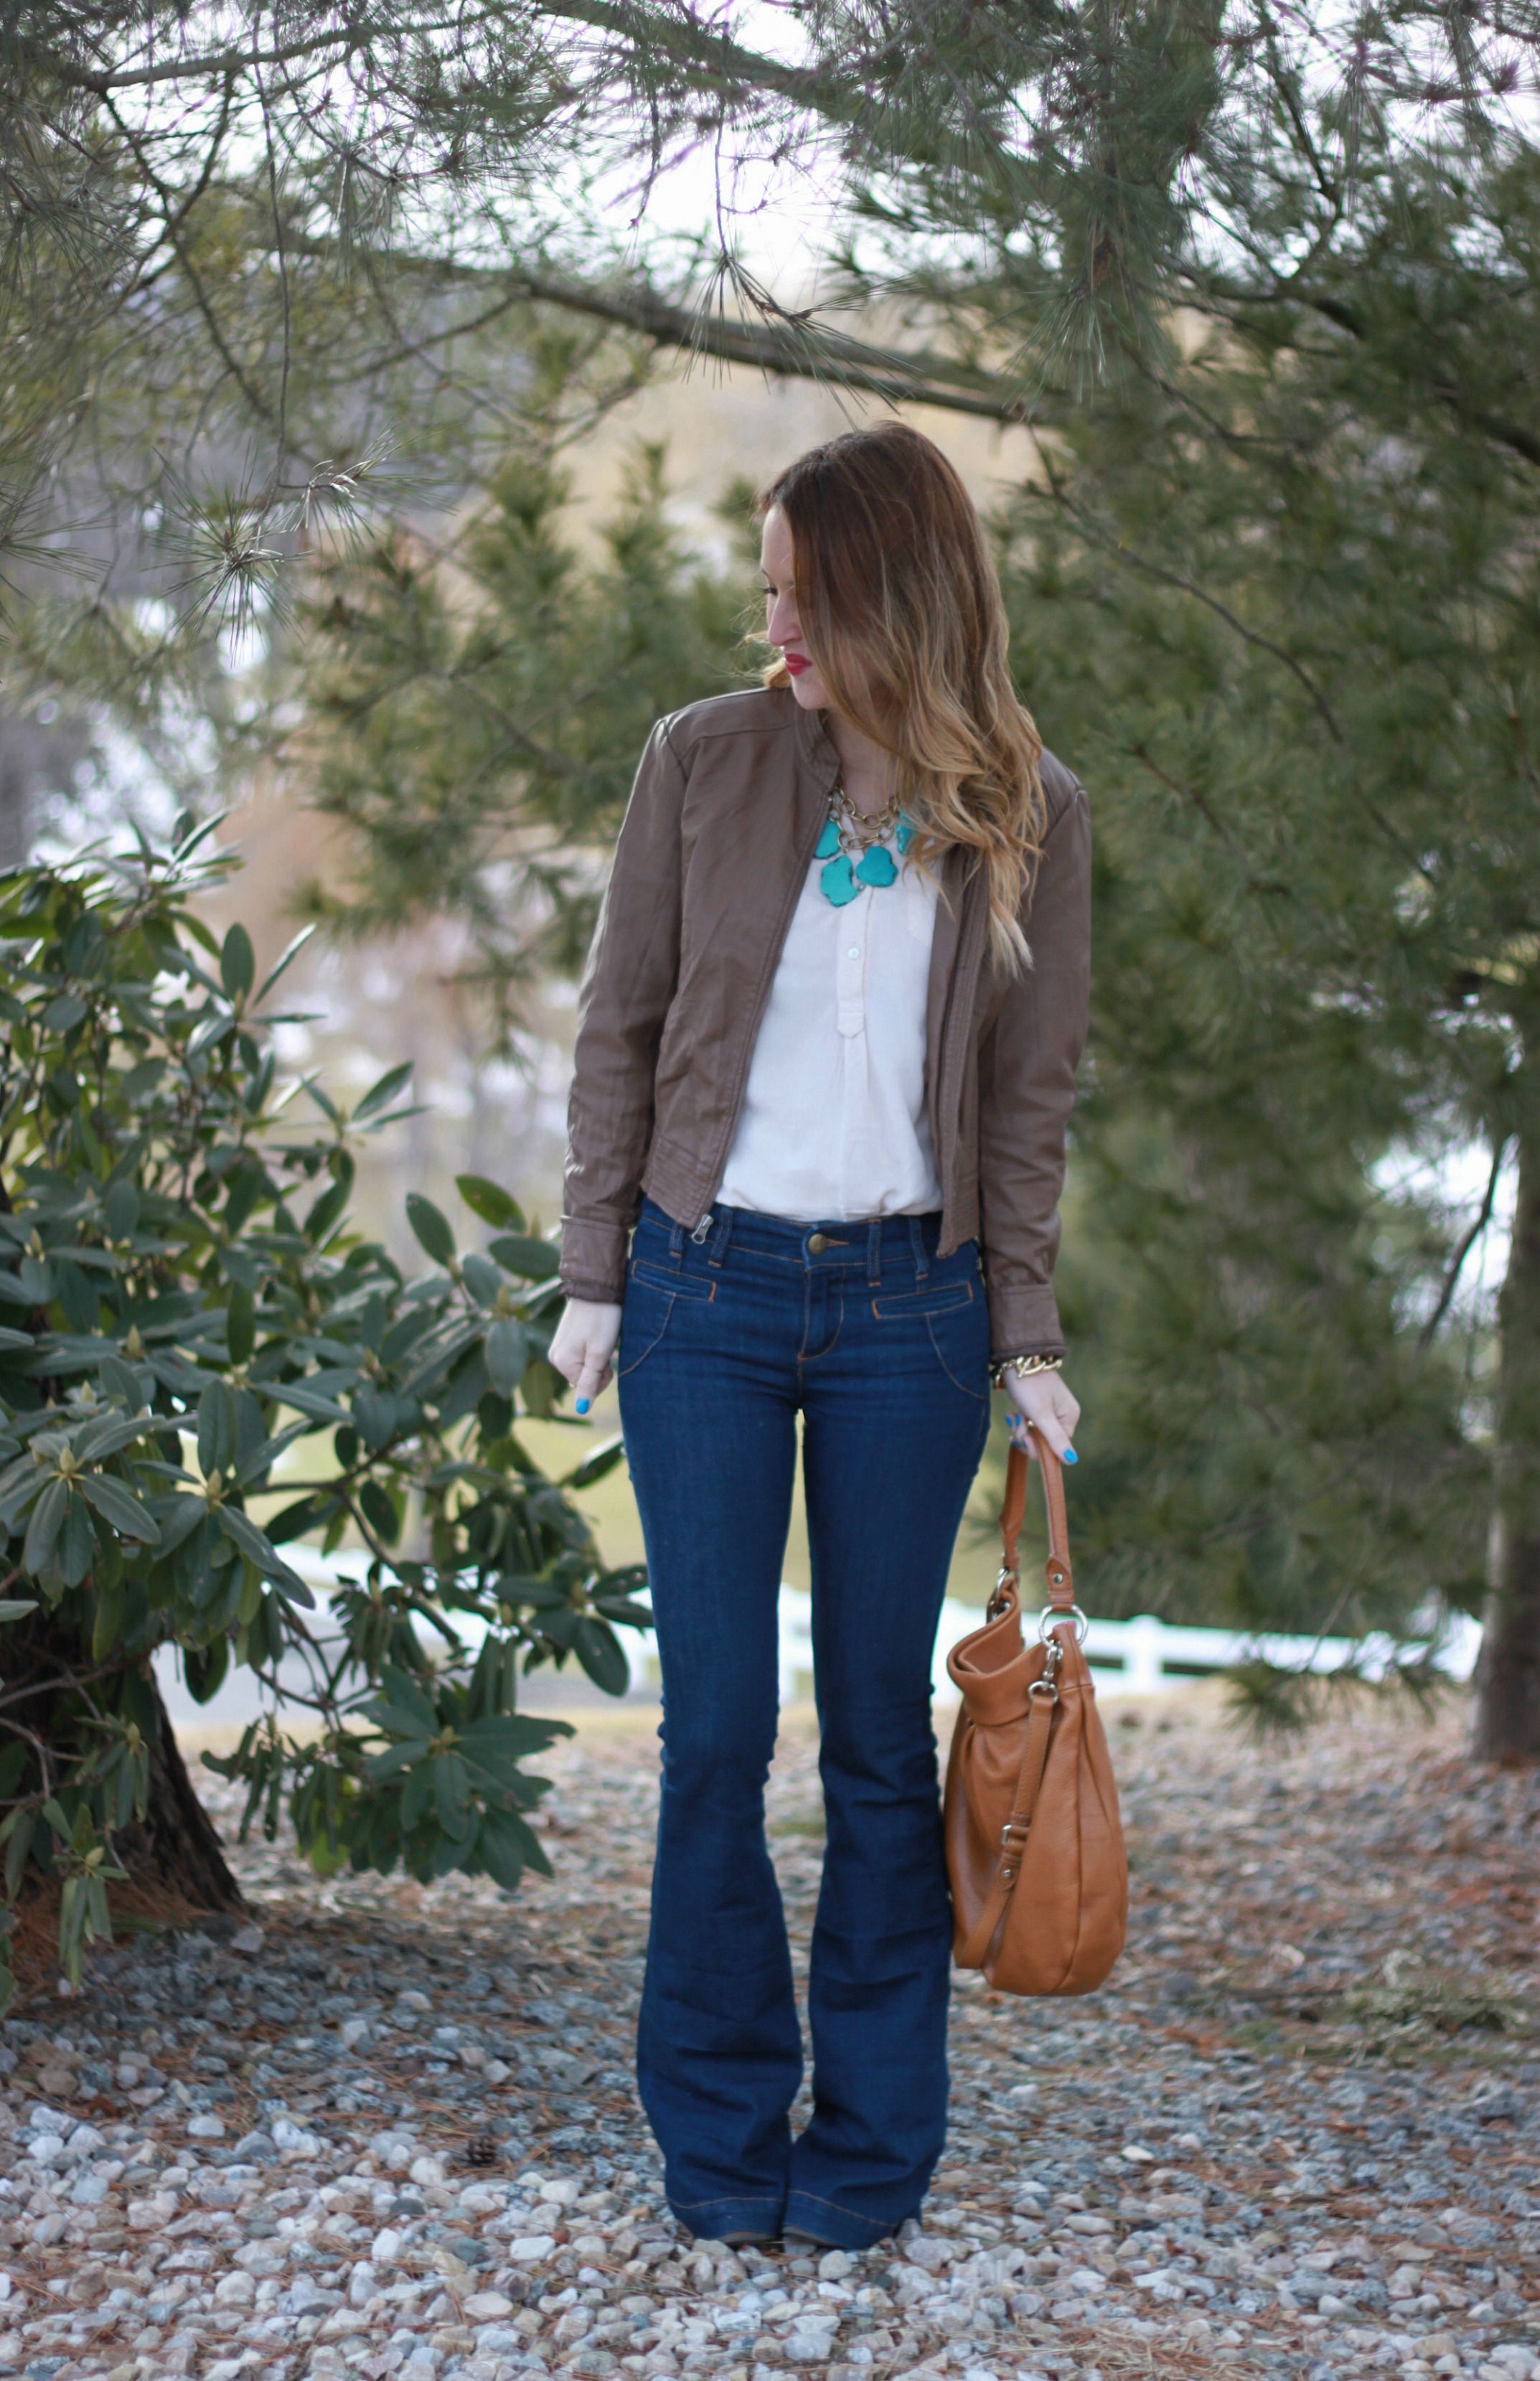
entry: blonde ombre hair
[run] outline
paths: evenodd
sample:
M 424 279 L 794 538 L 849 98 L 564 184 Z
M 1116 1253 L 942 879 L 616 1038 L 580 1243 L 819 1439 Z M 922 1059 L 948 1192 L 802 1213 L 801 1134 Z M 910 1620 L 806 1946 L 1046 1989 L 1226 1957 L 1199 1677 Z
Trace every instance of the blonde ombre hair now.
M 800 622 L 807 650 L 839 713 L 896 761 L 896 792 L 915 830 L 911 854 L 927 865 L 954 845 L 973 851 L 987 872 L 990 946 L 997 960 L 1013 973 L 1031 959 L 1020 917 L 1041 849 L 1045 816 L 1039 771 L 1042 744 L 1033 721 L 1014 693 L 1007 665 L 1008 630 L 996 574 L 975 507 L 956 470 L 934 443 L 901 421 L 849 432 L 802 455 L 761 495 L 759 512 L 781 511 L 791 537 Z M 764 673 L 769 687 L 790 686 L 783 661 Z

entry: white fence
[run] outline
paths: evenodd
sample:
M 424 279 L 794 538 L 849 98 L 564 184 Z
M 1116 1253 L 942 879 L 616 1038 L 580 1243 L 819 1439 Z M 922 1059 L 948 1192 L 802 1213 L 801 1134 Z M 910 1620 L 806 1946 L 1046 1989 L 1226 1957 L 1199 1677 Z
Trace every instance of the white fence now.
M 1263 1635 L 1167 1625 L 1151 1615 L 1123 1622 L 1091 1620 L 1085 1644 L 1100 1696 L 1168 1691 L 1249 1658 L 1264 1658 L 1280 1667 L 1327 1673 L 1356 1658 L 1369 1677 L 1381 1676 L 1396 1660 L 1394 1641 Z M 177 1654 L 168 1647 L 156 1657 L 157 1675 L 175 1725 L 214 1721 L 242 1726 L 261 1711 L 261 1697 L 249 1671 L 233 1671 L 209 1706 L 194 1706 L 180 1679 Z M 783 1585 L 779 1605 L 778 1683 L 783 1704 L 811 1693 L 813 1667 L 810 1594 Z M 947 1709 L 959 1700 L 945 1666 L 949 1648 L 983 1622 L 983 1611 L 949 1598 L 944 1604 L 932 1667 L 936 1705 Z M 623 1629 L 617 1631 L 629 1665 L 631 1695 L 651 1699 L 657 1693 L 658 1664 L 653 1633 Z M 1438 1666 L 1451 1679 L 1468 1679 L 1473 1669 L 1481 1634 L 1478 1623 L 1461 1615 L 1448 1627 Z M 356 1574 L 359 1564 L 344 1556 L 325 1557 L 312 1548 L 288 1548 L 285 1556 L 324 1599 L 341 1574 Z M 303 1679 L 302 1666 L 291 1654 L 280 1677 L 296 1692 Z M 471 1644 L 476 1641 L 476 1625 L 460 1614 L 456 1623 Z M 313 1626 L 325 1637 L 325 1619 L 318 1613 Z M 568 1677 L 582 1675 L 571 1665 Z
M 1369 1677 L 1381 1677 L 1395 1662 L 1396 1646 L 1387 1637 L 1361 1642 L 1339 1637 L 1309 1638 L 1167 1625 L 1153 1615 L 1124 1621 L 1091 1621 L 1084 1645 L 1100 1695 L 1167 1692 L 1253 1657 L 1298 1671 L 1329 1672 L 1354 1659 Z M 810 1594 L 783 1586 L 779 1606 L 779 1693 L 784 1704 L 811 1691 L 813 1666 Z M 984 1621 L 981 1610 L 949 1598 L 944 1604 L 932 1668 L 935 1703 L 947 1708 L 959 1700 L 945 1665 L 949 1649 Z M 1477 1622 L 1460 1615 L 1449 1625 L 1437 1666 L 1450 1678 L 1468 1679 L 1473 1668 L 1481 1633 Z M 634 1693 L 656 1687 L 657 1665 L 653 1637 L 623 1630 Z

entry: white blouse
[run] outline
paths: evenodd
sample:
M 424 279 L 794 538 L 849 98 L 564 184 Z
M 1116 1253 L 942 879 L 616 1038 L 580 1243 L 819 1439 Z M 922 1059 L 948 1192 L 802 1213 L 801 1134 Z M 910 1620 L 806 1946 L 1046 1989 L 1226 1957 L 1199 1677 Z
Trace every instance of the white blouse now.
M 823 861 L 813 860 L 798 900 L 756 1039 L 742 1105 L 717 1197 L 723 1203 L 800 1221 L 849 1220 L 938 1211 L 942 1202 L 928 1120 L 925 1075 L 927 993 L 938 887 L 930 873 L 900 861 L 898 883 L 862 889 L 843 908 L 830 904 L 820 886 Z

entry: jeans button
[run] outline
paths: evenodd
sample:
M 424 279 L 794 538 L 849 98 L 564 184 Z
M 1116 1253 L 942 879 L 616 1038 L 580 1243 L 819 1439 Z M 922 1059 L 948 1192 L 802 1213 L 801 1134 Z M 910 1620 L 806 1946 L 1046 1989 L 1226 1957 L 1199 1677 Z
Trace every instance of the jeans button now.
M 810 1237 L 807 1245 L 809 1253 L 816 1255 L 824 1253 L 829 1245 L 828 1237 L 821 1232 L 814 1231 Z

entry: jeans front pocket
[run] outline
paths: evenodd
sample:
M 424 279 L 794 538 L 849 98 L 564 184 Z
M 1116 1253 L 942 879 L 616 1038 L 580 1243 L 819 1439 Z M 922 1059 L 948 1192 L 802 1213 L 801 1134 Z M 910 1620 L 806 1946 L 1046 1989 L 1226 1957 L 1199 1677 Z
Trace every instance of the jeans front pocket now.
M 941 1315 L 968 1308 L 974 1302 L 974 1288 L 971 1280 L 961 1279 L 930 1284 L 911 1291 L 886 1293 L 879 1290 L 873 1300 L 873 1312 L 879 1320 Z
M 953 1275 L 903 1291 L 877 1289 L 871 1298 L 871 1311 L 880 1326 L 878 1341 L 892 1333 L 898 1344 L 925 1344 L 951 1385 L 986 1409 L 989 1396 L 988 1371 L 989 1325 L 986 1306 L 974 1275 L 962 1277 Z
M 677 1304 L 710 1304 L 715 1297 L 715 1283 L 641 1259 L 633 1259 L 629 1268 L 615 1367 L 617 1379 L 632 1374 L 663 1339 Z

